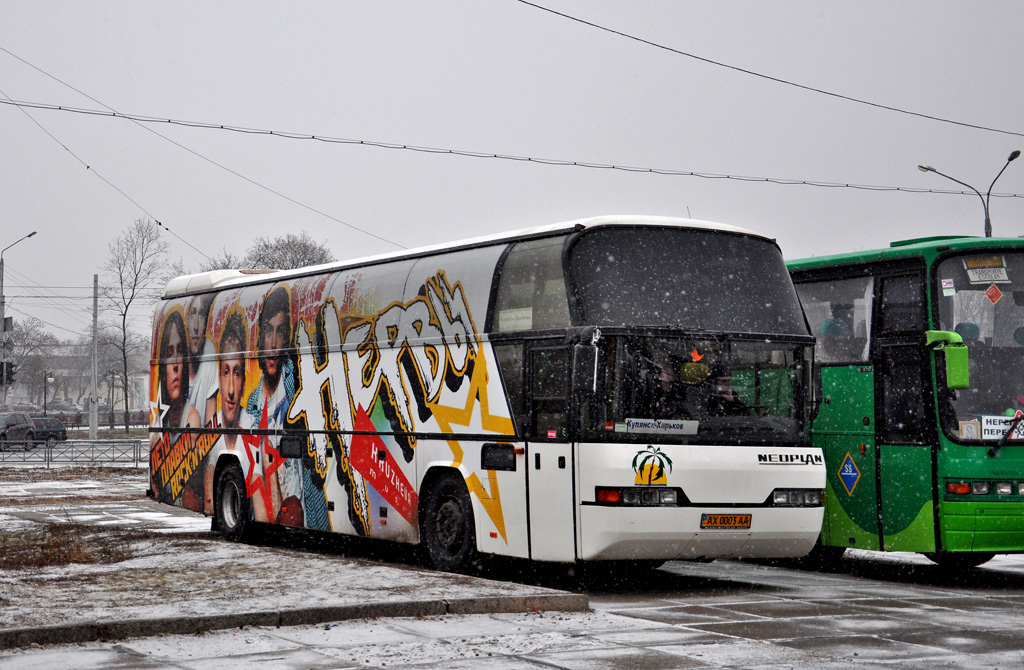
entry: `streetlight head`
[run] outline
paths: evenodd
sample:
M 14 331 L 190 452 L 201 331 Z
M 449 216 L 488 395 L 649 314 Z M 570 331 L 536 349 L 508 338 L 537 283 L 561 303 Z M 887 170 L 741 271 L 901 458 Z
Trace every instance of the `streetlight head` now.
M 1006 162 L 1011 162 L 1020 156 L 1021 152 L 1020 150 L 1014 150 L 1009 156 L 1008 161 Z
M 933 172 L 936 170 L 932 167 L 927 165 L 920 164 L 922 165 L 918 165 L 918 169 L 923 172 Z
M 36 235 L 37 231 L 33 231 L 27 235 L 26 238 L 26 239 Z M 1017 152 L 1018 154 L 1020 153 L 1018 152 Z

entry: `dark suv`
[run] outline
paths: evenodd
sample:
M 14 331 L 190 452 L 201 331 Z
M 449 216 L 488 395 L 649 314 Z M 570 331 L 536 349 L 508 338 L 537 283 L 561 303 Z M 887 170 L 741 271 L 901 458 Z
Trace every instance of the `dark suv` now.
M 35 432 L 35 439 L 40 443 L 45 442 L 47 447 L 53 447 L 57 441 L 67 441 L 67 431 L 65 426 L 59 419 L 52 417 L 33 417 L 32 420 L 34 424 Z
M 10 444 L 20 443 L 27 447 L 31 447 L 35 437 L 35 427 L 33 422 L 27 414 L 14 412 L 12 413 L 0 413 L 0 449 L 6 449 Z

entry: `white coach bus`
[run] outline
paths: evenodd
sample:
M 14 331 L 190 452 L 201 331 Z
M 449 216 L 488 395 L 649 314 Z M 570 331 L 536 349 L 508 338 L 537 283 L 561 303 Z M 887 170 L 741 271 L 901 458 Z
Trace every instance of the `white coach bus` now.
M 281 272 L 214 271 L 170 281 L 154 317 L 151 365 L 151 497 L 211 515 L 225 537 L 243 541 L 258 523 L 275 523 L 422 545 L 429 563 L 442 570 L 462 570 L 483 553 L 562 563 L 617 561 L 647 568 L 671 559 L 801 556 L 811 549 L 820 533 L 825 474 L 821 451 L 808 442 L 813 342 L 776 242 L 740 228 L 685 219 L 619 216 L 593 218 L 358 260 Z

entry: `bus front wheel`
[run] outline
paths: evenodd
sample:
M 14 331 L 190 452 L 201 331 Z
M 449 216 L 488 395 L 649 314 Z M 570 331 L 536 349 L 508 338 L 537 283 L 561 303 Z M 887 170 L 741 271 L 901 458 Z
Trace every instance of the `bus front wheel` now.
M 226 539 L 236 542 L 244 541 L 249 537 L 253 523 L 250 519 L 250 504 L 246 492 L 245 482 L 240 467 L 236 464 L 230 464 L 222 470 L 217 480 L 214 509 L 215 519 L 219 530 Z
M 437 569 L 452 572 L 464 571 L 476 563 L 476 549 L 475 526 L 472 505 L 468 492 L 462 479 L 451 474 L 446 474 L 434 482 L 427 495 L 422 522 L 422 539 L 427 560 Z
M 952 570 L 970 569 L 981 565 L 992 559 L 995 554 L 988 552 L 955 552 L 953 553 L 930 553 L 924 554 L 928 559 L 940 567 Z

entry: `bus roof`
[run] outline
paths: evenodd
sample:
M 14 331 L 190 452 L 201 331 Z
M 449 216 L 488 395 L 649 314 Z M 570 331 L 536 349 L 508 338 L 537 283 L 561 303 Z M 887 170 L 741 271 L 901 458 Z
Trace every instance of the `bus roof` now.
M 771 239 L 747 229 L 730 225 L 685 218 L 635 215 L 607 215 L 579 219 L 411 249 L 407 249 L 378 255 L 283 271 L 226 269 L 181 276 L 169 281 L 163 292 L 164 299 L 205 292 L 242 285 L 289 279 L 308 275 L 382 263 L 395 260 L 425 256 L 462 249 L 510 242 L 520 239 L 549 236 L 590 228 L 613 226 L 649 226 L 689 228 L 730 232 Z
M 930 257 L 952 250 L 961 250 L 1007 247 L 1024 247 L 1024 238 L 990 238 L 974 236 L 934 236 L 936 237 L 919 238 L 892 242 L 888 248 L 860 251 L 838 254 L 803 258 L 787 261 L 787 265 L 791 271 L 796 271 L 817 268 L 825 266 L 850 265 L 880 260 L 920 256 Z

